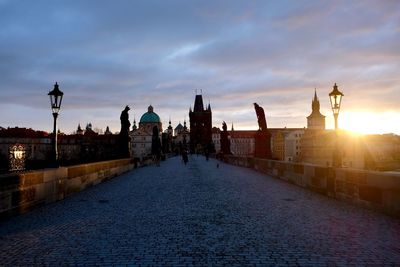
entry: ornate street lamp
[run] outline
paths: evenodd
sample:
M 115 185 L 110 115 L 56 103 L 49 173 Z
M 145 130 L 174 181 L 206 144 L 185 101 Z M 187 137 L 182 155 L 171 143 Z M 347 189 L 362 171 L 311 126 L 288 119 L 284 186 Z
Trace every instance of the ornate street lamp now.
M 57 165 L 58 160 L 57 139 L 57 123 L 56 123 L 59 111 L 61 106 L 63 96 L 64 92 L 60 91 L 57 82 L 56 82 L 54 86 L 54 89 L 47 94 L 51 97 L 50 98 L 51 106 L 54 119 L 54 125 L 53 129 L 54 139 L 54 147 L 53 151 L 54 155 L 54 159 Z
M 333 160 L 332 165 L 335 167 L 341 167 L 342 163 L 341 154 L 339 150 L 338 137 L 338 132 L 337 134 L 338 126 L 338 117 L 340 109 L 342 97 L 344 96 L 344 94 L 338 90 L 336 83 L 335 82 L 332 92 L 329 93 L 330 100 L 335 122 L 335 146 L 333 154 Z
M 335 130 L 339 129 L 338 128 L 338 117 L 340 109 L 341 101 L 344 94 L 338 90 L 336 83 L 335 83 L 333 87 L 333 90 L 329 94 L 331 105 L 335 121 Z

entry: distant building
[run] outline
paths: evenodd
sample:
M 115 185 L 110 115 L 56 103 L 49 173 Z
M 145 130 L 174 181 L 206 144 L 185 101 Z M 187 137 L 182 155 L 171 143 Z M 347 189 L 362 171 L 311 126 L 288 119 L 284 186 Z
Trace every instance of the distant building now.
M 271 147 L 272 159 L 277 160 L 281 160 L 281 161 L 285 160 L 285 135 L 283 131 L 272 131 L 271 134 Z
M 210 103 L 206 109 L 204 108 L 202 95 L 196 95 L 195 100 L 193 112 L 191 107 L 189 111 L 190 125 L 190 148 L 191 152 L 202 151 L 212 145 L 212 113 Z
M 132 132 L 133 131 L 137 130 L 136 121 L 134 117 L 134 119 L 132 128 Z
M 103 133 L 106 135 L 112 135 L 112 133 L 109 128 L 109 126 L 107 126 L 106 129 L 107 130 Z
M 114 159 L 118 158 L 118 154 L 115 148 L 118 140 L 118 136 L 110 134 L 106 135 L 99 134 L 94 132 L 89 125 L 88 130 L 83 133 L 67 135 L 62 133 L 58 134 L 58 144 L 59 160 L 61 165 L 68 165 Z M 30 129 L 16 127 L 7 129 L 0 130 L 0 172 L 6 171 L 9 161 L 9 153 L 10 147 L 18 144 L 22 146 L 25 152 L 25 163 L 26 169 L 37 169 L 49 167 L 49 163 L 52 159 L 53 151 L 53 135 L 42 131 L 37 131 Z
M 171 119 L 169 119 L 169 124 L 167 128 L 163 134 L 162 132 L 162 149 L 163 153 L 171 153 L 173 150 L 173 128 L 171 124 Z
M 244 156 L 253 156 L 255 151 L 255 135 L 257 131 L 253 130 L 233 130 L 233 126 L 231 131 L 229 131 L 230 144 L 230 148 L 231 152 L 233 155 Z
M 214 145 L 215 151 L 217 153 L 219 153 L 221 149 L 221 141 L 220 143 L 221 135 L 221 130 L 217 127 L 212 127 L 212 141 Z
M 139 128 L 130 132 L 131 141 L 132 149 L 132 157 L 141 159 L 151 156 L 151 150 L 153 127 L 157 125 L 160 135 L 162 132 L 162 124 L 160 118 L 156 112 L 155 114 L 153 107 L 150 105 L 147 112 L 142 115 L 139 124 Z
M 186 120 L 184 120 L 184 125 L 182 126 L 180 122 L 177 127 L 175 129 L 175 135 L 173 139 L 174 148 L 175 152 L 181 152 L 182 149 L 189 149 L 190 137 L 190 132 L 187 127 L 186 124 Z
M 271 146 L 272 158 L 277 160 L 286 161 L 299 161 L 301 152 L 301 140 L 304 134 L 305 128 L 288 128 L 271 128 L 267 129 L 271 132 Z
M 10 148 L 16 144 L 21 145 L 24 151 L 26 161 L 25 165 L 27 169 L 39 168 L 43 168 L 47 166 L 48 159 L 52 154 L 52 137 L 47 132 L 41 131 L 36 131 L 32 129 L 15 127 L 13 128 L 4 128 L 0 129 L 0 173 L 7 172 L 9 167 L 9 158 Z
M 79 135 L 83 135 L 84 133 L 84 131 L 82 129 L 80 124 L 79 123 L 77 129 L 76 134 Z
M 301 140 L 304 134 L 305 130 L 306 129 L 294 129 L 290 130 L 284 131 L 284 161 L 299 161 L 301 153 Z
M 59 143 L 59 156 L 62 164 L 66 164 L 67 165 L 84 163 L 89 162 L 93 162 L 106 160 L 115 159 L 119 157 L 118 151 L 116 150 L 116 146 L 118 142 L 118 135 L 108 134 L 99 134 L 91 130 L 87 130 L 83 135 L 79 134 L 65 135 L 60 135 L 58 143 Z
M 273 159 L 285 161 L 298 161 L 301 153 L 301 139 L 305 130 L 304 128 L 268 128 L 271 134 L 271 147 Z M 255 137 L 258 130 L 234 130 L 233 125 L 231 131 L 229 131 L 230 148 L 232 155 L 243 156 L 254 156 L 255 150 Z M 216 127 L 212 127 L 212 139 L 216 149 L 216 152 L 219 152 L 221 148 L 220 141 L 220 129 Z
M 172 137 L 174 135 L 173 132 L 173 128 L 171 124 L 171 119 L 169 119 L 169 124 L 166 130 L 165 129 L 165 133 L 166 133 Z
M 385 134 L 381 135 L 367 135 L 363 137 L 361 142 L 364 144 L 365 154 L 365 169 L 378 170 L 386 171 L 389 170 L 395 170 L 400 171 L 400 136 L 392 134 Z
M 84 134 L 86 136 L 96 136 L 99 134 L 93 130 L 92 123 L 87 123 Z
M 307 129 L 305 132 L 301 141 L 301 145 L 302 149 L 301 154 L 301 162 L 308 163 L 317 165 L 328 166 L 332 166 L 332 159 L 333 151 L 335 143 L 335 131 L 331 130 L 313 130 Z
M 312 112 L 307 118 L 307 128 L 313 130 L 324 130 L 325 128 L 325 116 L 320 113 L 320 104 L 319 100 L 317 96 L 316 89 L 315 91 L 314 98 L 312 101 Z
M 176 136 L 180 134 L 180 132 L 182 132 L 184 127 L 183 126 L 179 121 L 179 124 L 175 127 L 174 132 L 174 136 Z

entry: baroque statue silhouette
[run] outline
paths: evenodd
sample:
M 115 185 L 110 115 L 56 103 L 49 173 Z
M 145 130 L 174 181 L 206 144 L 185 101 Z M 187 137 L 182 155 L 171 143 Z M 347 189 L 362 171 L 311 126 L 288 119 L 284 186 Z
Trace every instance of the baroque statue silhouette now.
M 129 121 L 129 116 L 128 112 L 130 109 L 128 105 L 127 105 L 123 111 L 122 110 L 120 118 L 121 122 L 121 130 L 119 134 L 120 138 L 120 151 L 121 157 L 130 157 L 130 144 L 129 129 L 131 124 Z
M 254 105 L 258 121 L 259 129 L 259 131 L 267 131 L 267 125 L 265 116 L 264 109 L 256 103 L 254 103 Z

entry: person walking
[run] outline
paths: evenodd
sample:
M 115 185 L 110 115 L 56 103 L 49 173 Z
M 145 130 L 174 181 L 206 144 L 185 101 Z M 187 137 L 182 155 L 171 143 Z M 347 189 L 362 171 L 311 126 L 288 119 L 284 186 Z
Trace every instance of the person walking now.
M 186 165 L 188 162 L 188 153 L 186 149 L 185 148 L 182 152 L 182 159 L 184 164 Z

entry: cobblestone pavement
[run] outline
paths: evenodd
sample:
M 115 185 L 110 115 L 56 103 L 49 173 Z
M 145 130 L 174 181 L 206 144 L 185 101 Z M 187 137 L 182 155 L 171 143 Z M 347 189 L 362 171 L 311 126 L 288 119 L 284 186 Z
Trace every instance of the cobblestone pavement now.
M 183 165 L 178 157 L 161 163 L 161 167 L 151 166 L 136 170 L 72 196 L 66 200 L 55 203 L 0 223 L 0 265 L 9 266 L 56 265 L 147 266 L 336 266 L 400 266 L 400 221 L 371 211 L 365 210 L 321 196 L 251 170 L 221 163 L 219 169 L 215 160 L 205 161 L 204 157 L 191 156 L 188 166 Z

